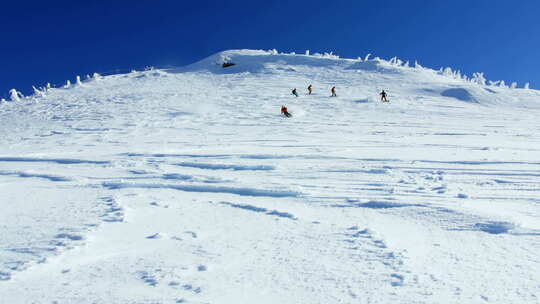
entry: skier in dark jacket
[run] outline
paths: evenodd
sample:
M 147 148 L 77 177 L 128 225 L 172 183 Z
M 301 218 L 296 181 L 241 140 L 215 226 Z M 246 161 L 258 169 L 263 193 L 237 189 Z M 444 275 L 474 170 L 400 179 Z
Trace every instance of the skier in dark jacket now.
M 307 88 L 309 93 L 307 94 L 311 95 L 312 93 L 312 85 L 310 84 Z
M 384 102 L 389 102 L 389 100 L 387 98 L 387 94 L 383 89 L 381 93 L 380 92 L 381 97 L 381 101 Z
M 297 90 L 295 87 L 292 91 L 292 94 L 296 96 L 296 97 L 300 97 L 299 96 L 297 92 Z
M 336 91 L 336 87 L 334 87 L 336 86 L 332 87 L 331 92 L 332 96 L 331 94 L 331 97 L 337 97 Z
M 287 117 L 291 117 L 292 116 L 288 111 L 287 107 L 283 105 L 282 105 L 281 109 L 281 113 Z

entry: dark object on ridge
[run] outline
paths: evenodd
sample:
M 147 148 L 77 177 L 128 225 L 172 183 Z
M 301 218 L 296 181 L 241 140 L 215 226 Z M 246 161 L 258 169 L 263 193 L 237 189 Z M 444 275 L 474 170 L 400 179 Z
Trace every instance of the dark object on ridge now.
M 296 97 L 300 97 L 299 96 L 297 92 L 297 90 L 295 87 L 292 91 L 292 94 L 296 96 Z
M 226 67 L 234 66 L 235 64 L 231 62 L 224 62 L 222 65 L 223 68 L 228 68 Z

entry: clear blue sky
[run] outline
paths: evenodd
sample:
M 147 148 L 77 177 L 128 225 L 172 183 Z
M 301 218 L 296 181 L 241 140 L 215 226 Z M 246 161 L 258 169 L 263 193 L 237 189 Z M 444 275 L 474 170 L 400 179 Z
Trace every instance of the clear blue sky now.
M 405 60 L 417 60 L 424 66 L 435 68 L 446 66 L 458 69 L 470 75 L 474 72 L 485 72 L 489 80 L 517 81 L 520 86 L 530 81 L 533 88 L 540 88 L 540 75 L 538 71 L 539 22 L 540 1 L 530 0 L 511 1 L 503 0 L 388 0 L 366 1 L 361 0 L 261 1 L 172 1 L 160 0 L 114 1 L 24 1 L 3 1 L 0 11 L 0 97 L 7 98 L 9 89 L 16 88 L 24 93 L 31 93 L 31 85 L 41 86 L 48 82 L 59 85 L 70 79 L 95 72 L 125 71 L 150 66 L 185 65 L 222 50 L 239 48 L 272 49 L 289 52 L 304 52 L 307 48 L 313 52 L 333 51 L 342 57 L 353 58 L 370 53 L 383 58 L 398 57 Z

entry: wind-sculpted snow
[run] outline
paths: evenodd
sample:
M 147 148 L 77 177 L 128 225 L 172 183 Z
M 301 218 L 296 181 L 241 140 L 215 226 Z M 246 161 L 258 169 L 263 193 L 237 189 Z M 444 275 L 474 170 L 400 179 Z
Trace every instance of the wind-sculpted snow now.
M 272 166 L 259 165 L 255 166 L 243 165 L 219 164 L 197 163 L 185 162 L 175 164 L 178 166 L 197 168 L 201 169 L 218 170 L 229 170 L 227 169 L 238 171 L 246 170 L 251 171 L 265 171 L 272 170 L 276 169 Z
M 233 207 L 260 213 L 263 213 L 267 215 L 276 216 L 284 218 L 292 219 L 296 219 L 293 215 L 287 212 L 282 212 L 274 210 L 269 210 L 265 208 L 258 207 L 246 204 L 238 204 L 227 202 L 221 202 L 221 204 L 226 205 Z
M 433 70 L 397 59 L 342 59 L 332 54 L 294 55 L 268 51 L 226 51 L 184 68 L 154 69 L 107 76 L 95 75 L 68 88 L 38 89 L 39 94 L 0 104 L 0 303 L 478 303 L 537 303 L 540 278 L 539 246 L 540 228 L 540 124 L 540 92 L 530 89 L 512 89 L 499 82 L 490 82 L 479 72 L 472 79 L 450 69 Z M 290 119 L 279 115 L 283 104 L 294 114 Z M 387 91 L 390 102 L 380 102 L 380 90 Z M 337 87 L 337 97 L 330 97 L 330 88 Z M 297 87 L 298 98 L 290 93 Z
M 71 179 L 67 177 L 58 176 L 45 174 L 33 173 L 24 172 L 12 171 L 0 171 L 0 175 L 9 176 L 15 176 L 25 178 L 41 178 L 49 180 L 55 182 L 64 182 L 71 181 Z
M 62 158 L 58 159 L 54 158 L 41 158 L 19 157 L 0 157 L 0 162 L 49 162 L 61 164 L 108 164 L 111 162 L 107 161 L 84 160 L 82 159 L 66 159 Z
M 215 186 L 185 185 L 159 184 L 114 183 L 103 183 L 104 187 L 111 189 L 139 188 L 144 189 L 171 189 L 189 192 L 214 193 L 223 193 L 234 194 L 242 196 L 252 196 L 275 197 L 295 197 L 300 195 L 300 193 L 289 191 L 269 190 L 265 190 L 250 188 L 233 187 Z

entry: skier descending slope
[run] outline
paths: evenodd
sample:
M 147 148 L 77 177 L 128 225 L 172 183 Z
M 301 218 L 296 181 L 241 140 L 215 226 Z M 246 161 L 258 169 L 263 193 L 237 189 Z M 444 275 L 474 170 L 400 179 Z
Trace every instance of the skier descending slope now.
M 300 97 L 299 96 L 297 92 L 297 90 L 295 87 L 292 91 L 292 94 L 296 96 L 296 97 Z
M 289 113 L 287 107 L 283 105 L 282 105 L 281 109 L 281 113 L 287 117 L 292 117 L 292 114 Z
M 389 102 L 389 100 L 387 98 L 387 94 L 383 89 L 381 93 L 380 92 L 381 97 L 381 101 L 384 102 Z
M 331 92 L 331 97 L 337 97 L 336 91 L 336 87 L 334 87 L 336 86 L 332 87 Z
M 307 87 L 308 91 L 308 94 L 311 95 L 312 93 L 312 85 L 311 84 Z

